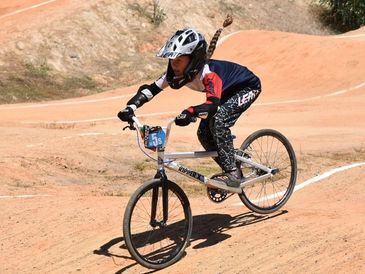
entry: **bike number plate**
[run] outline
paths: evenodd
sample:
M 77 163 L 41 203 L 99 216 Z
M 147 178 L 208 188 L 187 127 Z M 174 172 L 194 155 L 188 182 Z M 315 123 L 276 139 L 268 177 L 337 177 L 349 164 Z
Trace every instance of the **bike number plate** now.
M 146 148 L 151 149 L 162 148 L 164 145 L 166 136 L 164 131 L 162 128 L 158 126 L 159 127 L 145 127 L 145 131 L 144 144 Z

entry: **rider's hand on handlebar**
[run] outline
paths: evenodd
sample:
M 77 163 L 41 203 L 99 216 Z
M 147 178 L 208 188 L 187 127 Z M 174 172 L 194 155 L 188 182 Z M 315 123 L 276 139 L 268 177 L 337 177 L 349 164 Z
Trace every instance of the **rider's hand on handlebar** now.
M 190 124 L 193 120 L 194 117 L 193 117 L 192 113 L 187 110 L 185 110 L 175 118 L 175 124 L 179 126 L 186 126 Z
M 129 107 L 127 107 L 123 110 L 118 113 L 118 118 L 123 121 L 126 122 L 132 121 L 131 120 L 134 115 L 134 112 L 132 108 L 128 106 Z

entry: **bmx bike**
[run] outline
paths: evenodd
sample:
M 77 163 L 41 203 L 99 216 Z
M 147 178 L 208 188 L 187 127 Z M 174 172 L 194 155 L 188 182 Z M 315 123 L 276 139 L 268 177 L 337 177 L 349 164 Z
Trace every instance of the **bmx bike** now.
M 170 121 L 166 128 L 143 125 L 135 115 L 125 129 L 137 130 L 137 140 L 142 139 L 146 148 L 154 150 L 157 154 L 157 171 L 154 179 L 144 182 L 132 195 L 125 210 L 123 225 L 123 233 L 126 246 L 132 257 L 139 263 L 145 267 L 155 269 L 161 269 L 176 263 L 184 254 L 184 250 L 188 245 L 192 233 L 193 221 L 189 200 L 184 192 L 176 183 L 169 180 L 166 175 L 165 168 L 173 170 L 203 184 L 207 187 L 207 194 L 210 200 L 217 203 L 222 202 L 232 195 L 237 194 L 245 206 L 254 212 L 261 214 L 271 213 L 279 209 L 287 202 L 295 187 L 297 172 L 297 163 L 295 153 L 288 139 L 278 131 L 271 129 L 261 129 L 248 136 L 239 148 L 234 150 L 237 167 L 241 169 L 244 179 L 239 187 L 231 187 L 226 184 L 228 179 L 223 173 L 214 175 L 210 178 L 178 163 L 176 159 L 189 158 L 218 157 L 216 151 L 203 151 L 164 153 L 174 120 Z M 143 150 L 139 141 L 139 146 Z

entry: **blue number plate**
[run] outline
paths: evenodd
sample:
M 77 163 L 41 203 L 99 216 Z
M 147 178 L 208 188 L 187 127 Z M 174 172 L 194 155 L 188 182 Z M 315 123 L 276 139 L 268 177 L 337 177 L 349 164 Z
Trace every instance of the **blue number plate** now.
M 165 133 L 162 128 L 158 127 L 159 128 L 151 128 L 145 131 L 145 137 L 144 144 L 145 142 L 145 147 L 151 149 L 162 148 L 164 145 L 166 136 Z

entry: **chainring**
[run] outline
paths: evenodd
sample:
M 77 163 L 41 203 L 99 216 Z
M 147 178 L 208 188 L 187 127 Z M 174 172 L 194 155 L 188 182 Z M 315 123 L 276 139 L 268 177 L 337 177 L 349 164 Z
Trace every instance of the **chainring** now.
M 230 194 L 226 191 L 221 189 L 207 187 L 207 195 L 210 200 L 216 203 L 220 203 L 227 199 L 229 197 L 228 194 Z M 224 182 L 228 180 L 227 176 L 226 176 L 222 174 L 216 174 L 211 177 L 211 179 L 219 180 Z

